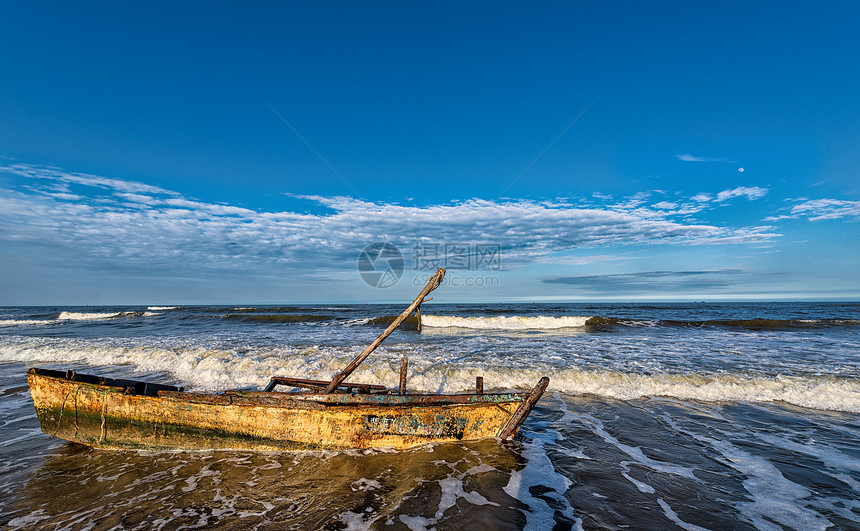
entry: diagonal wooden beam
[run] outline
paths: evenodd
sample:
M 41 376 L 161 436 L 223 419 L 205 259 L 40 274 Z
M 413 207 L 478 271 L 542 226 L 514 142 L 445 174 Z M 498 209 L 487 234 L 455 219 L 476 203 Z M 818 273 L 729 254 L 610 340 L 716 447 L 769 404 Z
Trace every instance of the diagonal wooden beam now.
M 445 268 L 440 268 L 430 279 L 428 283 L 405 311 L 379 336 L 360 354 L 348 364 L 346 368 L 335 376 L 323 392 L 326 393 L 333 393 L 338 387 L 385 339 L 425 300 L 426 296 L 436 288 L 443 280 L 445 273 Z

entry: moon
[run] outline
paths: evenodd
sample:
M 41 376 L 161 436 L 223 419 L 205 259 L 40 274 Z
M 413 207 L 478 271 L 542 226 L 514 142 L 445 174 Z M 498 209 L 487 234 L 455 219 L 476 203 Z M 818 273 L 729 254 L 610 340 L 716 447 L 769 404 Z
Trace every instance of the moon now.
M 743 167 L 739 167 L 741 168 L 738 168 L 738 172 L 742 172 L 740 173 L 744 172 L 744 168 Z

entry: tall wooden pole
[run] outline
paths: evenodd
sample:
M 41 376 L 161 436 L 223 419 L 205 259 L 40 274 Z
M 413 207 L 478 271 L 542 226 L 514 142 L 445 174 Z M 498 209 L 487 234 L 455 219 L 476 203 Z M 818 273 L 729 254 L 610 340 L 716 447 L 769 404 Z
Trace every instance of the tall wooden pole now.
M 401 358 L 401 362 L 399 384 L 399 395 L 405 395 L 406 393 L 407 366 L 408 365 L 407 358 Z
M 344 370 L 337 374 L 323 392 L 326 393 L 333 393 L 338 387 L 385 339 L 424 301 L 425 297 L 441 283 L 445 274 L 445 268 L 440 268 L 430 279 L 428 283 L 405 311 L 379 336 L 360 354 L 348 364 Z

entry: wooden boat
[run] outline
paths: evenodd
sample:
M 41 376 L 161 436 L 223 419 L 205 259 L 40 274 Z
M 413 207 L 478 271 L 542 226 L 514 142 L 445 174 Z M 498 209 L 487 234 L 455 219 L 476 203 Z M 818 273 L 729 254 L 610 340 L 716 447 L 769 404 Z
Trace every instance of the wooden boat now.
M 401 360 L 400 387 L 393 391 L 378 385 L 345 382 L 346 377 L 408 316 L 424 302 L 427 294 L 438 286 L 444 276 L 444 269 L 440 269 L 406 311 L 382 334 L 330 382 L 280 377 L 274 377 L 263 391 L 238 390 L 215 394 L 194 393 L 172 386 L 35 368 L 28 369 L 28 382 L 42 430 L 47 434 L 98 448 L 119 449 L 193 449 L 302 450 L 389 447 L 402 449 L 429 442 L 442 442 L 497 437 L 508 440 L 513 437 L 548 385 L 548 378 L 542 378 L 531 391 L 519 393 L 483 393 L 483 378 L 477 377 L 475 393 L 444 395 L 406 393 L 406 359 Z M 297 392 L 276 391 L 277 386 L 302 389 Z

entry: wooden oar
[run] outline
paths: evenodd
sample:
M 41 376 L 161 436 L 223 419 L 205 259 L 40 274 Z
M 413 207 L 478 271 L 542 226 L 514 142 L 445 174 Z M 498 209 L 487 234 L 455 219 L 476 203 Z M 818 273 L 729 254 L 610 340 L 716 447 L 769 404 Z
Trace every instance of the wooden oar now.
M 342 371 L 335 376 L 323 392 L 324 393 L 333 393 L 346 378 L 408 317 L 420 304 L 424 302 L 425 297 L 437 287 L 443 280 L 445 273 L 445 268 L 440 268 L 430 279 L 428 283 L 405 311 L 378 337 Z

